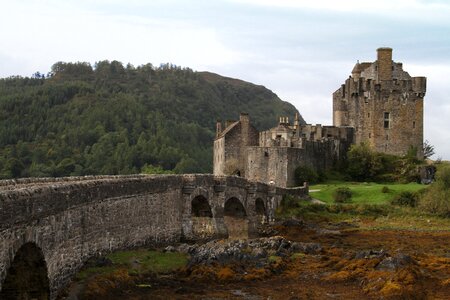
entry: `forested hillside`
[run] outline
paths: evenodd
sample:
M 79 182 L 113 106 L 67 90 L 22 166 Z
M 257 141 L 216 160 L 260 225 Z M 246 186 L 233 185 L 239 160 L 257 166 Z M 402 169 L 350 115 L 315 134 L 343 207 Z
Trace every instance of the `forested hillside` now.
M 292 105 L 279 99 L 274 93 L 264 87 L 206 72 L 196 72 L 166 64 L 156 68 L 149 64 L 137 67 L 130 65 L 124 66 L 119 62 L 101 61 L 93 67 L 87 63 L 56 63 L 46 78 L 38 73 L 31 78 L 13 77 L 0 79 L 0 178 L 80 175 L 95 174 L 123 174 L 138 173 L 144 170 L 170 170 L 177 173 L 212 172 L 212 146 L 216 119 L 237 119 L 240 112 L 248 112 L 257 129 L 265 129 L 274 126 L 278 115 L 293 116 L 296 110 Z

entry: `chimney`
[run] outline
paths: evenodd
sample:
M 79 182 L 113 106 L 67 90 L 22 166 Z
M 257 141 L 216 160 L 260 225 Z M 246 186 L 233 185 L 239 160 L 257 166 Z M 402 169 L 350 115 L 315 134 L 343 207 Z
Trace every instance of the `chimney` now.
M 222 124 L 221 120 L 217 120 L 216 123 L 216 138 L 219 137 L 220 133 L 221 135 L 222 129 Z
M 299 114 L 297 111 L 295 114 L 294 124 L 294 128 L 297 129 L 298 129 L 300 125 L 299 118 Z
M 392 80 L 392 65 L 393 67 L 392 58 L 392 48 L 384 47 L 382 47 L 377 49 L 377 55 L 378 79 L 379 83 L 381 81 Z
M 249 117 L 248 113 L 241 113 L 240 116 L 240 122 L 242 123 L 244 122 L 249 123 Z

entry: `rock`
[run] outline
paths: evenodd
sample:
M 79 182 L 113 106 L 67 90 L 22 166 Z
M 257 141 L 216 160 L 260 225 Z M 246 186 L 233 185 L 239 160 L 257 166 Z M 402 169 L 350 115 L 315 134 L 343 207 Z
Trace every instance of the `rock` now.
M 291 244 L 291 249 L 290 249 L 292 253 L 299 252 L 301 252 L 307 254 L 319 254 L 323 249 L 320 243 L 303 243 L 295 242 Z
M 392 257 L 387 257 L 380 262 L 376 267 L 377 270 L 394 270 L 405 267 L 412 264 L 415 264 L 415 262 L 410 256 L 400 253 Z
M 378 258 L 382 258 L 390 255 L 383 249 L 379 251 L 373 250 L 368 250 L 360 251 L 355 254 L 355 259 L 365 259 Z
M 280 225 L 287 227 L 302 227 L 304 226 L 304 222 L 301 220 L 291 219 L 289 219 L 285 221 Z
M 265 260 L 269 255 L 269 253 L 275 253 L 280 256 L 287 256 L 292 252 L 291 248 L 292 242 L 289 241 L 280 236 L 254 239 L 250 240 L 214 241 L 198 246 L 196 244 L 189 252 L 191 256 L 190 264 L 208 264 L 217 263 L 224 264 L 232 262 L 252 262 L 256 263 L 260 260 Z
M 179 252 L 187 254 L 191 254 L 196 249 L 197 245 L 181 244 L 176 248 L 177 253 L 178 252 Z
M 268 257 L 267 256 L 267 251 L 265 249 L 261 248 L 256 248 L 252 250 L 252 254 L 255 258 L 259 259 Z
M 164 250 L 164 252 L 175 252 L 178 250 L 173 246 L 167 246 Z
M 316 233 L 319 235 L 341 235 L 341 232 L 337 230 L 332 230 L 321 228 L 320 228 L 316 230 Z
M 98 267 L 102 267 L 109 266 L 113 265 L 113 263 L 110 258 L 105 257 L 101 257 L 96 260 L 96 266 Z
M 89 259 L 85 265 L 87 267 L 102 267 L 109 266 L 113 265 L 113 264 L 112 260 L 106 257 L 100 256 L 102 257 L 96 257 Z

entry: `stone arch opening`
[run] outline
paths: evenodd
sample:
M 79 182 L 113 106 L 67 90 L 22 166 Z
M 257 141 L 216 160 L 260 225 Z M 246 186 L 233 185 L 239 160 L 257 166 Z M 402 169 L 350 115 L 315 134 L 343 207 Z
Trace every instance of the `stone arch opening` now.
M 206 197 L 202 195 L 197 195 L 191 202 L 191 209 L 192 231 L 192 238 L 197 239 L 208 239 L 214 236 L 216 232 L 213 220 L 213 216 L 212 212 L 211 207 Z
M 191 211 L 192 217 L 207 217 L 212 218 L 212 211 L 207 199 L 204 196 L 200 195 L 194 198 L 191 203 Z
M 224 221 L 228 234 L 228 238 L 239 239 L 248 238 L 248 222 L 247 217 L 246 219 L 247 214 L 243 205 L 239 199 L 232 197 L 225 202 L 224 211 Z
M 246 213 L 245 209 L 240 200 L 234 197 L 232 197 L 226 201 L 224 209 L 224 215 L 227 216 L 239 218 L 245 218 L 247 214 Z
M 267 211 L 264 202 L 261 198 L 257 198 L 255 202 L 255 209 L 256 219 L 257 223 L 262 224 L 264 224 L 267 220 Z
M 40 248 L 33 242 L 23 244 L 17 252 L 11 265 L 8 270 L 0 292 L 0 299 L 21 299 L 26 300 L 30 299 L 45 300 L 49 299 L 50 295 L 50 290 L 47 267 L 44 256 Z

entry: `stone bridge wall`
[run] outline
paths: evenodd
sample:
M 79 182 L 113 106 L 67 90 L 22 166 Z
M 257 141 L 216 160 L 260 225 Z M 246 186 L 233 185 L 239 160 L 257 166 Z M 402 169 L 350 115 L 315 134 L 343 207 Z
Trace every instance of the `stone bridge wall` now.
M 250 235 L 256 231 L 257 224 L 263 220 L 272 220 L 283 195 L 289 193 L 305 196 L 308 192 L 307 187 L 289 190 L 252 182 L 238 177 L 221 177 L 210 175 L 162 175 L 156 176 L 137 175 L 133 176 L 101 176 L 37 179 L 28 179 L 0 181 L 0 290 L 17 251 L 26 243 L 33 243 L 41 249 L 47 266 L 51 298 L 55 298 L 58 290 L 64 286 L 89 257 L 114 250 L 131 248 L 152 243 L 167 244 L 179 241 L 183 239 L 192 240 L 205 238 L 226 237 L 230 234 L 231 225 L 225 211 L 227 201 L 232 198 L 238 199 L 245 209 L 246 216 L 244 220 Z M 192 210 L 193 199 L 204 201 L 210 210 L 212 215 L 195 217 Z M 257 201 L 264 204 L 264 216 L 259 216 L 255 207 Z

